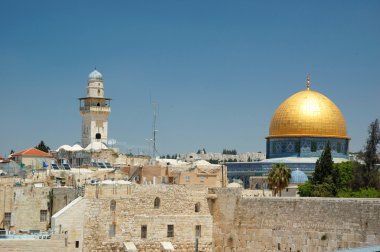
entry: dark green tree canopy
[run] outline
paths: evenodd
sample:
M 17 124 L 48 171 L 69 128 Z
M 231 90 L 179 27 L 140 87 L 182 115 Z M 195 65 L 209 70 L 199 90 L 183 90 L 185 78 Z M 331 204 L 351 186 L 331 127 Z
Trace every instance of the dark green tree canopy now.
M 228 150 L 230 149 L 223 149 L 222 154 L 229 155 L 237 155 L 237 153 L 236 149 Z
M 379 164 L 379 158 L 377 154 L 377 147 L 380 142 L 380 136 L 379 123 L 377 118 L 375 121 L 371 123 L 368 129 L 368 134 L 369 134 L 362 157 L 365 164 L 365 170 L 364 168 L 363 178 L 365 186 L 370 187 L 379 187 L 379 180 L 378 171 L 375 164 Z
M 333 160 L 332 160 L 330 144 L 328 142 L 327 144 L 319 159 L 317 160 L 315 170 L 313 174 L 312 181 L 314 185 L 320 184 L 324 183 L 328 176 L 332 175 L 333 171 Z
M 42 141 L 35 147 L 37 149 L 48 153 L 50 149 L 50 147 L 46 145 L 45 145 L 44 141 L 40 140 Z

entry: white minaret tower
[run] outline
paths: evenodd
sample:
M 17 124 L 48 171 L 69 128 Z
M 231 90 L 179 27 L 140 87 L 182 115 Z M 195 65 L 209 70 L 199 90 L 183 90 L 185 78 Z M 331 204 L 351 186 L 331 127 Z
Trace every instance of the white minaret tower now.
M 107 144 L 108 133 L 108 116 L 111 111 L 110 104 L 111 98 L 104 98 L 103 78 L 102 74 L 95 69 L 94 71 L 90 73 L 88 77 L 87 96 L 84 98 L 79 98 L 80 104 L 80 111 L 82 118 L 82 138 L 81 142 L 84 149 L 90 144 L 94 142 L 99 142 Z

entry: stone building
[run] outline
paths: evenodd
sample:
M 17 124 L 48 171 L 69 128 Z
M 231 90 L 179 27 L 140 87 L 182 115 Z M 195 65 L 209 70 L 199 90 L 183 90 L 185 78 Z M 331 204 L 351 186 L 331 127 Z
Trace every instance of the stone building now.
M 30 148 L 19 152 L 17 152 L 11 155 L 11 159 L 15 161 L 17 163 L 22 167 L 31 167 L 35 169 L 40 169 L 44 168 L 44 162 L 46 165 L 50 165 L 52 160 L 52 155 L 50 154 L 34 148 Z
M 136 172 L 140 179 L 139 183 L 166 184 L 191 185 L 201 185 L 209 187 L 219 187 L 226 186 L 227 182 L 227 174 L 226 167 L 222 165 L 211 164 L 204 160 L 200 160 L 193 162 L 187 162 L 171 159 L 158 159 L 156 165 L 140 166 Z
M 162 251 L 164 245 L 169 243 L 178 251 L 194 251 L 197 237 L 200 251 L 212 251 L 212 233 L 213 223 L 211 213 L 207 202 L 208 188 L 201 186 L 159 185 L 103 185 L 87 186 L 85 197 L 76 199 L 52 217 L 52 229 L 57 234 L 67 233 L 68 251 L 124 251 L 124 242 L 134 246 L 140 251 Z
M 50 226 L 50 220 L 52 213 L 56 212 L 76 198 L 76 192 L 74 188 L 52 188 L 40 182 L 35 183 L 29 179 L 23 179 L 15 177 L 2 177 L 0 180 L 0 203 L 0 226 L 2 229 L 11 231 L 14 233 L 26 233 L 47 231 Z

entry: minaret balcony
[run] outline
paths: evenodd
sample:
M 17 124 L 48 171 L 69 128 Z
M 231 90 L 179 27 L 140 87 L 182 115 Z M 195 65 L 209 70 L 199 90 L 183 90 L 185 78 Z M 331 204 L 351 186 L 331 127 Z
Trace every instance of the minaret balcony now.
M 81 112 L 106 112 L 110 113 L 111 112 L 111 108 L 108 106 L 81 106 L 80 109 Z

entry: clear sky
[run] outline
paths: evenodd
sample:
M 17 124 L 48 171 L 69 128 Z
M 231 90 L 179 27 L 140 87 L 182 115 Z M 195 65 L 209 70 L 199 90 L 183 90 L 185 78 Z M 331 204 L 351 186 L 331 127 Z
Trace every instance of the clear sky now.
M 152 128 L 152 100 L 159 104 L 157 145 L 159 154 L 185 153 L 203 148 L 210 152 L 219 152 L 224 148 L 235 148 L 238 152 L 265 151 L 265 140 L 273 112 L 288 96 L 305 88 L 306 73 L 311 72 L 311 88 L 324 94 L 336 103 L 345 116 L 348 132 L 352 139 L 350 147 L 352 152 L 361 149 L 365 142 L 369 123 L 380 116 L 380 1 L 231 1 L 164 1 L 39 1 L 1 0 L 0 5 L 0 77 L 1 93 L 0 154 L 5 155 L 12 149 L 19 151 L 36 145 L 41 140 L 54 149 L 61 145 L 80 141 L 81 121 L 78 98 L 86 95 L 87 76 L 95 66 L 104 75 L 105 96 L 112 98 L 112 112 L 109 119 L 109 138 L 115 139 L 123 151 L 148 149 Z

